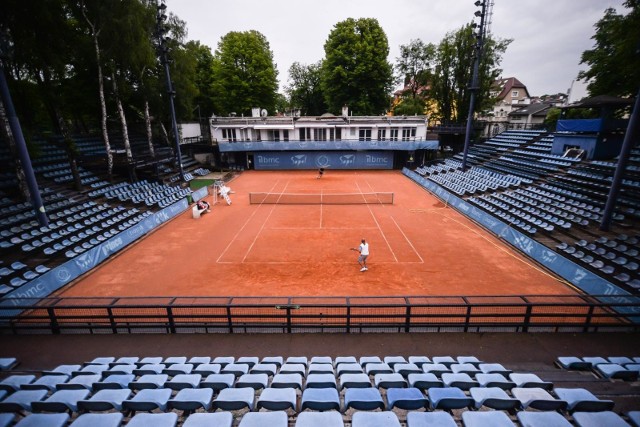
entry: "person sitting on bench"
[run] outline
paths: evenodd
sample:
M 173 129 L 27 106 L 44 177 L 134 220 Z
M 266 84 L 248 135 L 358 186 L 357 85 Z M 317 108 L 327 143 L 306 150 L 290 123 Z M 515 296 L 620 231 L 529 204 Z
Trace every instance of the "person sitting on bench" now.
M 203 200 L 199 200 L 196 205 L 198 210 L 202 213 L 206 212 L 210 212 L 210 207 L 209 203 Z

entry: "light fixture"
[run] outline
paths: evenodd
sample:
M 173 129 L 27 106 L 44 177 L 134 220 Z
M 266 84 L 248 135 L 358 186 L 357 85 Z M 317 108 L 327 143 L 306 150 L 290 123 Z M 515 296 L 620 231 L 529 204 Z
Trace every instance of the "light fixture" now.
M 167 7 L 166 4 L 162 3 L 158 6 L 158 9 L 162 11 L 166 10 Z
M 477 11 L 473 14 L 477 17 L 481 17 L 483 15 L 481 11 Z
M 480 0 L 478 0 L 474 3 L 476 7 L 478 7 L 482 5 L 484 3 Z

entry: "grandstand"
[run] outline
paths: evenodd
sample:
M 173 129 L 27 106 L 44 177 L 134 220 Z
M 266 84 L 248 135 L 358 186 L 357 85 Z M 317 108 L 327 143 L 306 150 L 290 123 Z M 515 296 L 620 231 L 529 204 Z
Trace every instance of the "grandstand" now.
M 78 139 L 82 191 L 77 191 L 68 157 L 55 141 L 38 141 L 40 156 L 33 162 L 51 224 L 43 228 L 35 220 L 30 203 L 17 203 L 15 176 L 2 174 L 0 208 L 0 284 L 3 342 L 0 354 L 9 363 L 0 376 L 0 424 L 83 425 L 87 423 L 193 425 L 206 422 L 202 414 L 215 414 L 220 425 L 357 425 L 422 426 L 432 417 L 445 425 L 604 425 L 638 425 L 638 390 L 637 312 L 639 291 L 640 149 L 633 150 L 610 232 L 598 230 L 617 160 L 584 160 L 550 154 L 554 135 L 537 131 L 507 131 L 469 149 L 470 170 L 462 172 L 460 155 L 404 170 L 403 174 L 458 211 L 581 290 L 590 310 L 579 323 L 552 321 L 562 315 L 531 300 L 499 313 L 494 303 L 481 306 L 479 315 L 472 302 L 456 303 L 434 316 L 454 316 L 456 325 L 437 325 L 438 334 L 416 334 L 407 314 L 412 304 L 384 306 L 370 319 L 361 313 L 359 328 L 337 330 L 367 334 L 295 334 L 295 304 L 285 303 L 275 309 L 289 313 L 270 324 L 268 331 L 286 332 L 256 335 L 260 327 L 246 328 L 247 318 L 266 317 L 251 306 L 236 316 L 240 324 L 224 334 L 156 334 L 181 329 L 184 312 L 169 305 L 138 305 L 119 300 L 75 315 L 75 321 L 89 323 L 88 318 L 106 319 L 106 326 L 65 329 L 53 308 L 60 301 L 45 298 L 110 259 L 172 219 L 188 211 L 190 203 L 204 194 L 182 183 L 167 152 L 157 167 L 141 162 L 133 181 L 127 168 L 120 168 L 111 182 L 100 166 L 104 154 L 97 139 Z M 534 305 L 546 316 L 543 331 L 561 330 L 575 333 L 507 334 L 486 318 L 509 316 L 509 331 L 531 331 Z M 187 155 L 183 159 L 187 181 L 210 172 Z M 209 332 L 205 310 L 195 310 L 186 320 L 198 323 L 190 332 Z M 11 155 L 4 147 L 0 152 L 2 170 L 11 170 Z M 34 314 L 32 328 L 12 319 L 24 309 L 24 318 Z M 132 310 L 130 315 L 112 316 L 118 303 Z M 605 316 L 607 326 L 599 329 L 591 317 Z M 221 317 L 232 319 L 229 307 L 220 305 Z M 159 329 L 149 322 L 167 314 Z M 485 334 L 456 334 L 449 331 L 481 331 Z M 326 310 L 352 310 L 332 303 Z M 133 146 L 144 152 L 146 142 L 141 140 Z M 42 300 L 39 310 L 29 305 Z M 409 332 L 383 335 L 381 331 Z M 331 419 L 317 414 L 336 413 Z

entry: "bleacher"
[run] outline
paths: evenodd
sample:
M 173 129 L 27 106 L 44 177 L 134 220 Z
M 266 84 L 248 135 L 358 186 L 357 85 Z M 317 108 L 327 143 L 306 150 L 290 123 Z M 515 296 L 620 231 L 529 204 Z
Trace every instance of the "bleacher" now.
M 50 224 L 44 228 L 38 224 L 31 202 L 17 202 L 15 191 L 17 184 L 14 174 L 9 172 L 0 175 L 0 253 L 2 257 L 0 264 L 0 297 L 15 291 L 52 269 L 92 249 L 143 221 L 152 214 L 188 198 L 192 192 L 189 188 L 166 182 L 154 175 L 131 183 L 115 174 L 113 182 L 109 182 L 104 175 L 103 165 L 90 171 L 92 157 L 105 157 L 104 146 L 99 137 L 78 138 L 74 141 L 78 150 L 79 176 L 83 190 L 77 192 L 67 153 L 55 142 L 61 142 L 59 138 L 34 141 L 38 155 L 31 160 L 41 189 L 41 196 Z M 191 179 L 209 174 L 209 170 L 200 166 L 196 161 L 183 155 L 183 166 Z M 139 153 L 149 149 L 145 139 L 133 138 L 132 149 Z M 13 169 L 11 157 L 8 150 L 4 149 L 0 153 L 0 165 Z M 168 165 L 164 165 L 165 177 L 175 174 L 175 169 Z M 113 144 L 117 148 L 121 143 L 116 139 Z M 86 161 L 87 166 L 80 166 Z
M 415 172 L 457 196 L 508 224 L 524 234 L 538 240 L 560 254 L 576 260 L 591 271 L 634 293 L 639 292 L 640 274 L 637 268 L 640 259 L 636 254 L 616 257 L 612 255 L 588 253 L 583 250 L 574 250 L 577 242 L 601 239 L 612 241 L 624 239 L 628 234 L 632 241 L 636 237 L 630 230 L 637 229 L 640 212 L 640 148 L 633 149 L 620 194 L 612 216 L 612 230 L 607 233 L 598 230 L 618 159 L 590 161 L 550 154 L 554 136 L 538 131 L 507 131 L 469 148 L 467 157 L 468 171 L 461 171 L 462 152 L 452 158 L 418 167 Z M 631 254 L 637 248 L 631 247 Z
M 558 356 L 553 362 L 556 368 L 537 371 L 481 359 L 472 355 L 395 355 L 295 356 L 183 356 L 101 356 L 86 360 L 70 360 L 63 364 L 27 370 L 20 370 L 19 359 L 8 357 L 0 359 L 3 369 L 0 381 L 0 426 L 35 426 L 153 426 L 157 427 L 194 426 L 352 427 L 497 426 L 639 426 L 640 408 L 633 385 L 640 373 L 640 358 L 634 355 L 605 357 Z

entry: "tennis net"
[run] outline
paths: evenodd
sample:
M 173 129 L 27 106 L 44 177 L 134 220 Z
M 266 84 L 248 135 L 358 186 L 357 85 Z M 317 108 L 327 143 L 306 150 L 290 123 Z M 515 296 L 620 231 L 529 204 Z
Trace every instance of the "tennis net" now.
M 390 192 L 354 193 L 316 193 L 312 194 L 302 193 L 277 193 L 249 192 L 249 198 L 250 204 L 287 204 L 291 205 L 300 204 L 307 204 L 314 205 L 318 204 L 337 205 L 372 204 L 393 204 L 394 197 L 394 193 Z

